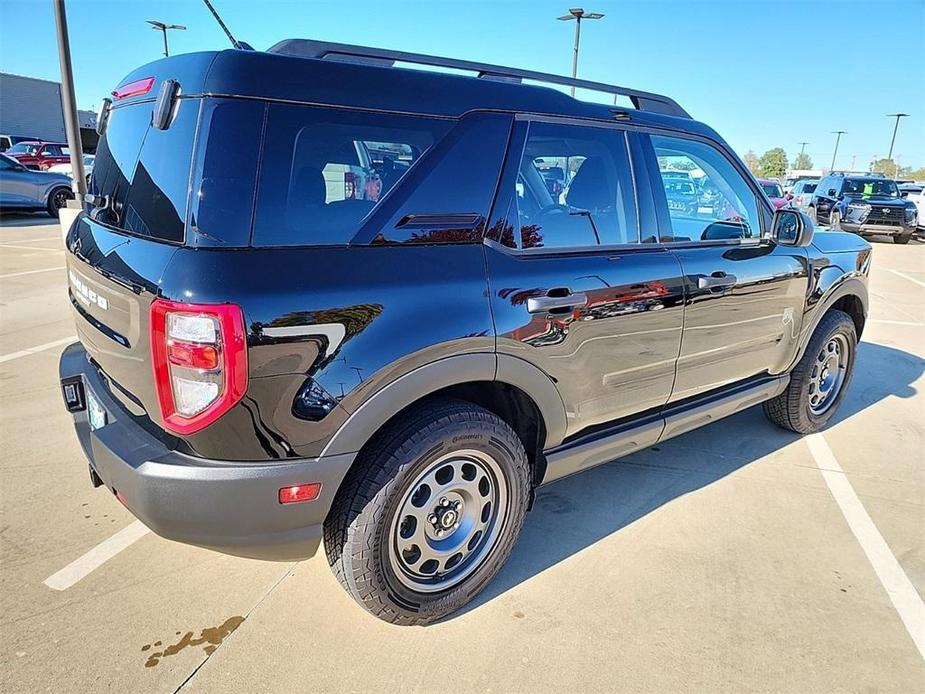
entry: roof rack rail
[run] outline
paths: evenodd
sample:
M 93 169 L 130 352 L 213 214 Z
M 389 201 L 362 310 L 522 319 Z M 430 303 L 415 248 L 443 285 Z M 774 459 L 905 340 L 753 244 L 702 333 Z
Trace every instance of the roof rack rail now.
M 269 48 L 266 52 L 304 58 L 327 59 L 391 67 L 396 62 L 402 62 L 476 72 L 479 78 L 520 83 L 525 79 L 552 84 L 569 86 L 628 97 L 636 109 L 685 118 L 691 117 L 677 102 L 666 96 L 614 85 L 550 74 L 475 62 L 400 51 L 304 39 L 286 39 Z

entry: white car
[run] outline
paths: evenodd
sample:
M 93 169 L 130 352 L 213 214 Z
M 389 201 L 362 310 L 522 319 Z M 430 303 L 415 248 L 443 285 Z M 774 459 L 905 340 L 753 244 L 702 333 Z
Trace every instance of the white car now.
M 921 188 L 915 192 L 914 190 L 907 193 L 903 193 L 903 197 L 907 200 L 915 204 L 917 211 L 917 227 L 919 231 L 925 231 L 925 189 Z
M 48 171 L 64 174 L 72 178 L 73 178 L 72 167 L 70 163 L 60 164 L 49 167 Z M 92 171 L 95 155 L 85 154 L 83 158 L 84 167 L 88 185 Z

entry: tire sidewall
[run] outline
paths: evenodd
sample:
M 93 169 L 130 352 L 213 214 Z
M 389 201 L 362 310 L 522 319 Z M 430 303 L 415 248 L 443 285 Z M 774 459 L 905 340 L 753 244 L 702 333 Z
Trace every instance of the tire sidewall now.
M 379 489 L 366 507 L 374 510 L 366 528 L 372 527 L 373 538 L 371 542 L 373 574 L 367 577 L 371 589 L 386 594 L 396 608 L 419 620 L 430 621 L 455 611 L 470 601 L 494 576 L 509 554 L 523 523 L 529 492 L 528 468 L 521 444 L 508 428 L 477 431 L 467 422 L 451 422 L 435 434 L 417 440 L 410 451 L 402 447 L 398 451 L 407 461 L 395 466 L 390 482 Z M 425 593 L 414 591 L 400 581 L 390 561 L 392 522 L 410 486 L 421 472 L 447 453 L 466 449 L 484 452 L 496 459 L 508 491 L 508 504 L 498 521 L 501 525 L 494 544 L 475 571 L 459 583 L 445 590 Z M 395 462 L 395 454 L 389 460 Z
M 818 430 L 825 426 L 838 410 L 851 382 L 857 354 L 857 335 L 852 321 L 845 313 L 843 318 L 835 318 L 831 320 L 832 324 L 826 330 L 818 332 L 808 346 L 804 357 L 805 363 L 800 375 L 801 379 L 799 396 L 800 408 L 800 416 L 812 430 Z M 822 413 L 817 415 L 811 412 L 809 405 L 809 392 L 811 369 L 817 354 L 828 341 L 838 334 L 844 335 L 847 339 L 849 347 L 848 361 L 844 379 L 833 403 Z

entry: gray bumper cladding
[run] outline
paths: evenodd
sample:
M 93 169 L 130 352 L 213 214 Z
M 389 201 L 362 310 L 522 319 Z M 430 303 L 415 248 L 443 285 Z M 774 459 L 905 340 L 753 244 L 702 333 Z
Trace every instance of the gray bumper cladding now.
M 78 438 L 91 466 L 105 486 L 119 498 L 131 512 L 156 533 L 166 538 L 244 557 L 284 561 L 308 558 L 315 554 L 321 542 L 324 521 L 339 486 L 356 454 L 345 454 L 320 458 L 250 463 L 207 460 L 171 451 L 163 442 L 139 425 L 110 393 L 109 388 L 78 343 L 68 347 L 62 356 L 59 369 L 62 380 L 79 378 L 106 410 L 108 424 L 91 432 L 86 410 L 72 413 Z M 307 483 L 322 483 L 320 494 L 314 501 L 283 505 L 279 501 L 279 489 Z

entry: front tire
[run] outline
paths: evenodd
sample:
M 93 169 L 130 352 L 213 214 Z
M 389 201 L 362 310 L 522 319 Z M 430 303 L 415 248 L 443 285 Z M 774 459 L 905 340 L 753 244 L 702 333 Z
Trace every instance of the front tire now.
M 442 618 L 467 604 L 495 575 L 509 555 L 523 523 L 530 491 L 530 467 L 521 440 L 502 419 L 481 407 L 462 401 L 444 400 L 413 409 L 375 436 L 361 453 L 339 491 L 325 525 L 325 547 L 328 561 L 342 586 L 364 609 L 387 622 L 402 625 L 423 625 Z
M 912 238 L 913 234 L 910 233 L 908 234 L 895 235 L 892 237 L 893 243 L 903 245 L 908 244 Z
M 854 322 L 849 315 L 839 310 L 831 310 L 825 315 L 813 334 L 800 361 L 792 372 L 788 387 L 779 395 L 763 404 L 765 415 L 773 422 L 786 429 L 803 434 L 813 433 L 823 428 L 837 411 L 852 377 L 857 347 L 857 334 Z
M 840 222 L 840 214 L 837 210 L 833 209 L 830 213 L 829 218 L 829 224 L 830 230 L 835 231 L 841 231 Z

